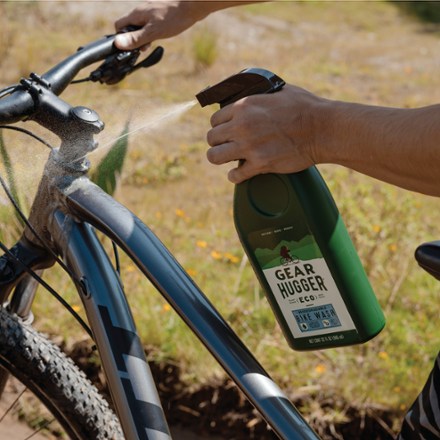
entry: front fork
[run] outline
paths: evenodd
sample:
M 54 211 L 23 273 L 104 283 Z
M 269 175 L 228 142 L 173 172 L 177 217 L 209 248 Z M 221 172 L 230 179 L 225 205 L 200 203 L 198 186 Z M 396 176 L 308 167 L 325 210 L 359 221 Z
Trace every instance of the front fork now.
M 23 322 L 32 323 L 33 319 L 33 315 L 31 309 L 39 283 L 30 273 L 34 273 L 41 278 L 44 268 L 51 266 L 53 263 L 53 259 L 45 249 L 37 247 L 27 240 L 24 234 L 19 241 L 0 258 L 0 307 L 6 307 L 11 314 L 16 314 Z M 2 396 L 9 377 L 9 373 L 0 367 L 0 400 Z

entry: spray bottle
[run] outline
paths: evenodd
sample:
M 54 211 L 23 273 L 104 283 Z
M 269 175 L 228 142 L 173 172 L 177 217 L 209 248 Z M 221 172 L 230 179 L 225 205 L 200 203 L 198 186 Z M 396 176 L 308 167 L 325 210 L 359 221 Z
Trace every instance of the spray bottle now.
M 378 334 L 386 324 L 384 316 L 331 194 L 317 168 L 313 166 L 301 172 L 289 174 L 268 174 L 258 175 L 234 187 L 234 221 L 239 238 L 288 343 L 294 350 L 312 350 L 351 345 L 365 342 Z M 222 107 L 249 95 L 278 92 L 286 84 L 280 77 L 264 69 L 251 68 L 234 75 L 219 83 L 202 91 L 196 96 L 201 106 L 217 103 Z

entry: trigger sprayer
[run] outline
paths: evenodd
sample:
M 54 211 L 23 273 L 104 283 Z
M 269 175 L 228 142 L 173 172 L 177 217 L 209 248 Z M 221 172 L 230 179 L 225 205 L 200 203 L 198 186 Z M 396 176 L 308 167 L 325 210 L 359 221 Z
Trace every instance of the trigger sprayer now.
M 290 346 L 297 350 L 311 350 L 351 345 L 367 341 L 379 333 L 385 325 L 384 316 L 331 194 L 318 170 L 314 166 L 300 172 L 289 174 L 268 174 L 258 175 L 235 186 L 234 199 L 234 221 L 239 238 L 265 294 Z M 282 89 L 286 82 L 272 72 L 262 69 L 252 68 L 245 70 L 201 91 L 196 97 L 202 106 L 218 103 L 222 108 L 244 97 L 256 94 L 274 93 Z

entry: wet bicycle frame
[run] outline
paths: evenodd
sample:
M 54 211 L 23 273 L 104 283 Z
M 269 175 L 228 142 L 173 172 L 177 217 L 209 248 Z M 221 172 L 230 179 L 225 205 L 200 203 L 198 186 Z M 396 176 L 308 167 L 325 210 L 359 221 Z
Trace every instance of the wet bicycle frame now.
M 109 36 L 82 48 L 41 77 L 33 74 L 6 98 L 0 99 L 0 123 L 9 124 L 26 118 L 30 118 L 59 136 L 62 145 L 51 152 L 30 213 L 29 223 L 19 241 L 10 251 L 10 274 L 1 273 L 0 297 L 1 303 L 9 302 L 11 310 L 24 318 L 31 316 L 31 307 L 37 284 L 30 273 L 42 271 L 55 263 L 54 255 L 60 255 L 69 272 L 81 298 L 101 360 L 114 405 L 126 439 L 165 439 L 171 437 L 153 378 L 151 374 L 119 276 L 97 236 L 95 229 L 107 236 L 127 254 L 201 341 L 278 436 L 286 440 L 318 438 L 282 390 L 278 387 L 211 303 L 162 243 L 140 219 L 89 180 L 87 176 L 89 165 L 85 155 L 96 147 L 92 137 L 104 128 L 96 112 L 85 107 L 72 107 L 57 96 L 64 90 L 81 68 L 119 53 L 113 45 L 114 36 Z M 4 373 L 0 382 L 6 382 Z

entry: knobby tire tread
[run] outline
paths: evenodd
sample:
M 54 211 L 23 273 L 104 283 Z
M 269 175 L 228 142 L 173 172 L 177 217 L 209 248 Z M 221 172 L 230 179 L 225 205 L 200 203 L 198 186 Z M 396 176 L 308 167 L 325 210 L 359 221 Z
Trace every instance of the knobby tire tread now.
M 123 440 L 124 438 L 117 419 L 105 400 L 77 366 L 55 345 L 31 326 L 22 322 L 19 318 L 11 314 L 4 308 L 0 308 L 0 365 L 6 369 L 36 395 L 46 406 L 60 423 L 72 439 L 83 440 L 102 440 L 106 439 Z

